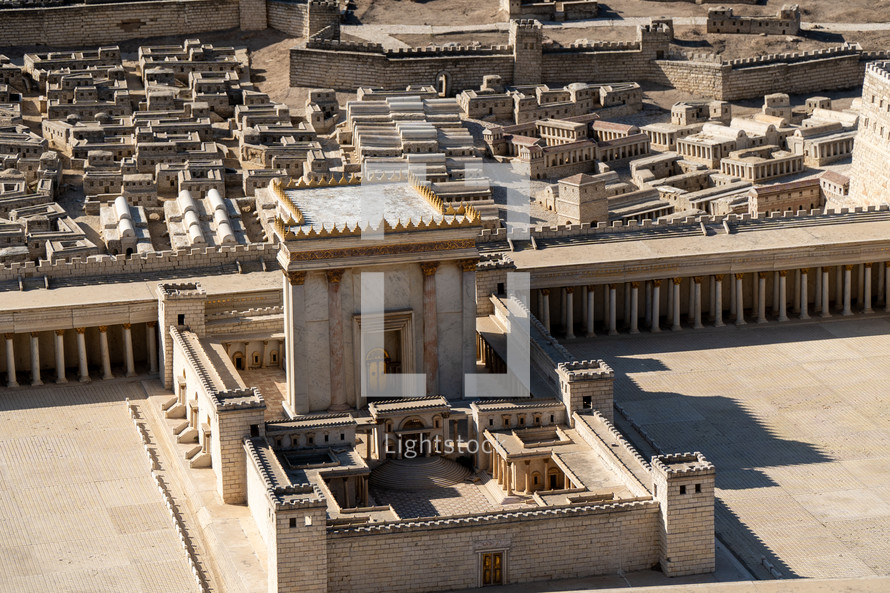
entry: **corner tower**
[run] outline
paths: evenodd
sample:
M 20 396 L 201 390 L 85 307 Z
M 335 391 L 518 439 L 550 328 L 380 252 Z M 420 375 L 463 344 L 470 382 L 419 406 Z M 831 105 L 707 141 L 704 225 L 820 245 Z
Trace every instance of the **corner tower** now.
M 890 202 L 890 169 L 886 166 L 890 159 L 890 61 L 869 63 L 866 67 L 863 88 L 859 124 L 853 149 L 849 201 L 850 206 L 876 206 Z
M 509 42 L 513 49 L 514 55 L 514 68 L 513 85 L 528 85 L 541 83 L 542 77 L 542 45 L 543 39 L 542 24 L 536 20 L 510 20 Z

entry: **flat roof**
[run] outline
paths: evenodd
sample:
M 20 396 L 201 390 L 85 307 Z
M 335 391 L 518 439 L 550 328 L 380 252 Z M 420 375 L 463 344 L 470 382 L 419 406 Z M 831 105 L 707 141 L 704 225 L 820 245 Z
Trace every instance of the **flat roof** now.
M 890 212 L 873 212 L 854 215 L 803 217 L 790 220 L 782 218 L 729 223 L 734 227 L 733 233 L 710 233 L 706 236 L 702 234 L 699 224 L 673 225 L 635 232 L 621 231 L 575 237 L 571 240 L 557 241 L 537 240 L 538 249 L 523 248 L 509 254 L 519 271 L 553 269 L 596 264 L 600 267 L 646 262 L 650 265 L 660 259 L 686 258 L 691 260 L 747 252 L 762 252 L 766 255 L 778 250 L 791 249 L 812 250 L 817 246 L 890 242 Z
M 286 194 L 291 198 L 305 217 L 305 226 L 323 226 L 330 228 L 335 225 L 341 226 L 345 223 L 352 226 L 358 223 L 371 222 L 375 227 L 380 220 L 380 210 L 390 224 L 410 220 L 428 220 L 432 218 L 438 221 L 444 219 L 412 186 L 405 182 L 365 185 L 340 186 L 306 189 L 286 190 Z

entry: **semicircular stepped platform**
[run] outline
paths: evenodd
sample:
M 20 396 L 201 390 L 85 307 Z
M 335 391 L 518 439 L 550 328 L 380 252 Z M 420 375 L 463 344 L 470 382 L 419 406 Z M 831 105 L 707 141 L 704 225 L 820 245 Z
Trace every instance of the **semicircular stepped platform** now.
M 451 486 L 466 481 L 471 475 L 471 471 L 465 467 L 451 460 L 436 456 L 411 459 L 395 459 L 389 460 L 373 470 L 370 476 L 370 485 L 375 488 L 391 490 L 410 491 L 418 491 Z

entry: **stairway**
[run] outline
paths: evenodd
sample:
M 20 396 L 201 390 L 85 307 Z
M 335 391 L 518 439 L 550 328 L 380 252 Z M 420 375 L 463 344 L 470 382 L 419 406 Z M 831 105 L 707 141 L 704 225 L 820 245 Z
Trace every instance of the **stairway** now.
M 439 456 L 413 458 L 411 459 L 389 460 L 372 471 L 370 477 L 370 486 L 381 489 L 405 491 L 418 491 L 451 486 L 465 481 L 471 477 L 472 472 L 465 467 L 455 462 Z

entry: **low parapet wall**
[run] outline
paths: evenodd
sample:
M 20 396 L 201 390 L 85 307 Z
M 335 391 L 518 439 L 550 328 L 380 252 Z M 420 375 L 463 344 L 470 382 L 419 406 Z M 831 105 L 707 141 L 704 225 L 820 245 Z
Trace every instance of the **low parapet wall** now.
M 150 274 L 203 269 L 226 266 L 231 273 L 238 272 L 238 264 L 264 264 L 270 269 L 275 269 L 275 259 L 278 253 L 278 245 L 263 243 L 227 247 L 152 252 L 128 257 L 123 255 L 113 256 L 108 255 L 73 258 L 69 261 L 56 261 L 42 260 L 38 262 L 15 263 L 0 267 L 0 282 L 5 282 L 31 278 L 66 279 Z
M 109 4 L 90 4 L 56 7 L 10 9 L 0 10 L 0 46 L 26 45 L 42 45 L 64 47 L 107 44 L 137 38 L 173 35 L 187 35 L 242 27 L 240 0 L 159 0 L 150 2 L 121 2 Z

